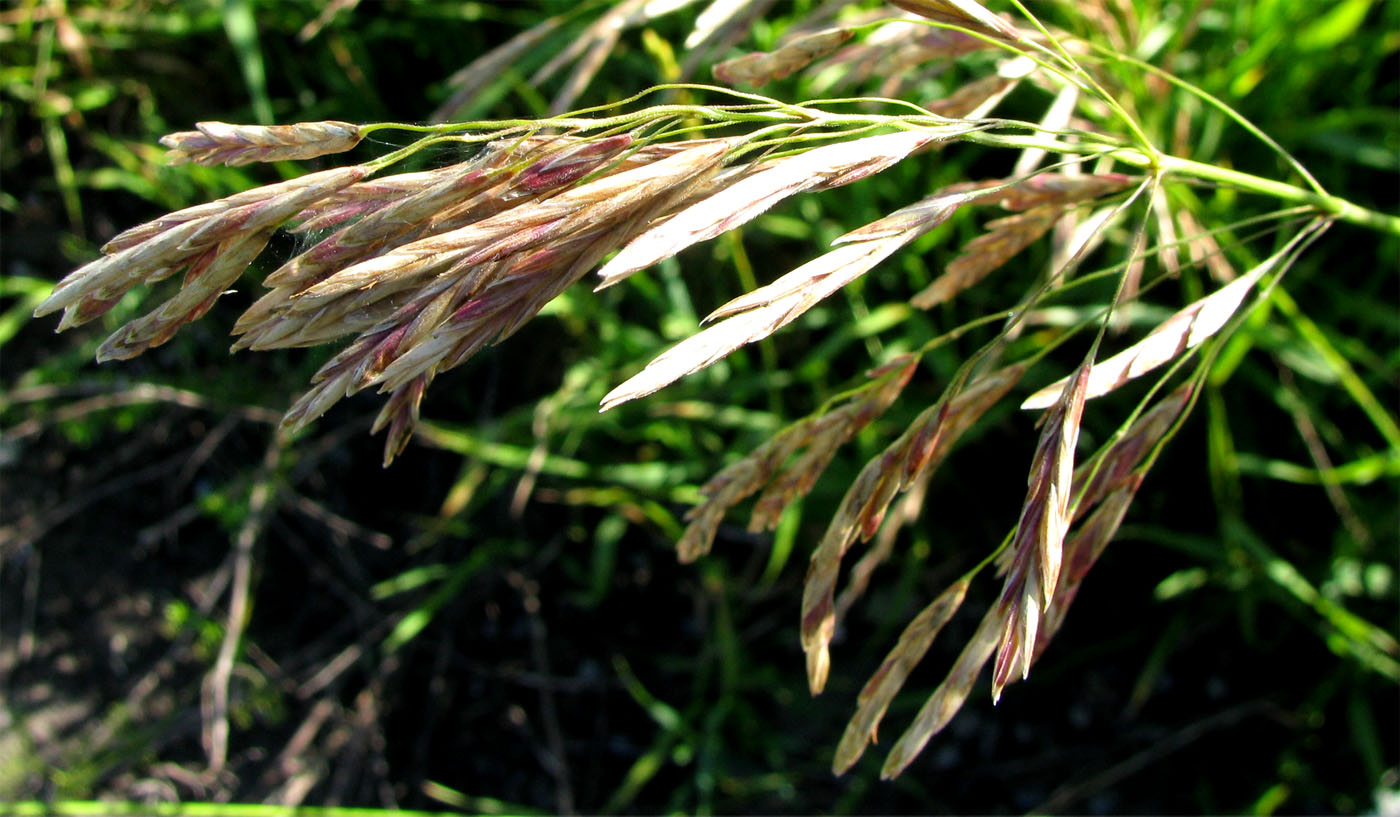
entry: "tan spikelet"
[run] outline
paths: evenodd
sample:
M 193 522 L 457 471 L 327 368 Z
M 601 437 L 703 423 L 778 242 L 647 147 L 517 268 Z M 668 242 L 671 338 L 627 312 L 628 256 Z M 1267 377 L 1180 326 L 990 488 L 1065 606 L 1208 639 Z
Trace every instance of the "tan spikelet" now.
M 387 427 L 383 461 L 383 465 L 386 469 L 406 446 L 418 421 L 421 399 L 431 377 L 425 374 L 417 377 L 393 391 L 381 410 L 371 430 L 372 435 Z
M 807 657 L 809 689 L 815 694 L 823 689 L 829 661 L 829 645 L 836 626 L 835 588 L 842 559 L 856 539 L 868 539 L 875 533 L 893 497 L 939 463 L 966 430 L 1011 388 L 1024 371 L 1024 364 L 1015 364 L 976 380 L 956 396 L 945 396 L 921 415 L 904 434 L 864 467 L 847 492 L 812 555 L 804 583 L 801 618 L 801 641 Z
M 459 261 L 472 265 L 543 243 L 549 237 L 569 234 L 571 228 L 600 223 L 702 171 L 714 167 L 728 149 L 724 142 L 706 144 L 629 171 L 603 177 L 554 196 L 509 209 L 488 218 L 396 248 L 392 251 L 345 268 L 296 296 L 308 308 L 316 308 L 327 299 L 380 284 L 384 280 L 401 277 L 406 267 L 425 274 Z
M 1034 647 L 1032 662 L 1036 661 L 1059 630 L 1085 576 L 1116 534 L 1142 480 L 1142 473 L 1137 473 L 1128 483 L 1107 496 L 1103 502 L 1066 543 L 1061 574 L 1054 599 L 1045 612 Z
M 950 118 L 965 118 L 985 107 L 989 103 L 1002 98 L 1009 93 L 1016 84 L 1018 80 L 997 74 L 992 74 L 965 84 L 947 96 L 927 103 L 925 107 L 933 113 Z
M 232 284 L 262 251 L 274 229 L 266 228 L 260 232 L 249 234 L 238 234 L 206 250 L 190 269 L 179 292 L 156 309 L 142 317 L 129 322 L 113 333 L 101 344 L 96 353 L 97 362 L 135 357 L 148 349 L 166 343 L 180 327 L 203 316 L 228 286 Z
M 171 133 L 161 138 L 160 143 L 171 149 L 166 158 L 172 164 L 193 163 L 203 165 L 225 164 L 235 166 L 258 162 L 301 160 L 347 151 L 356 146 L 361 138 L 360 129 L 353 124 L 330 120 L 273 126 L 235 125 L 219 122 L 201 122 L 196 124 L 197 131 Z
M 726 512 L 735 505 L 761 488 L 782 463 L 806 443 L 816 419 L 809 417 L 776 434 L 748 455 L 716 473 L 700 490 L 705 499 L 686 514 L 688 526 L 677 544 L 678 556 L 681 562 L 691 562 L 710 551 L 719 524 Z
M 880 93 L 886 95 L 900 95 L 903 89 L 919 77 L 918 66 L 934 61 L 954 58 L 969 53 L 994 47 L 986 41 L 962 32 L 925 26 L 916 23 L 893 21 L 899 12 L 892 11 L 882 19 L 893 20 L 868 33 L 861 42 L 847 46 L 825 60 L 824 67 L 834 69 L 832 82 L 834 86 L 850 87 L 875 77 L 888 78 Z
M 317 193 L 302 209 L 309 207 L 325 199 L 331 199 L 339 191 L 364 178 L 368 173 L 363 167 L 345 167 L 305 175 L 286 181 L 251 189 L 211 202 L 194 206 L 167 214 L 157 219 L 126 230 L 104 244 L 101 250 L 104 255 L 112 255 L 146 242 L 152 238 L 177 226 L 193 222 L 207 223 L 218 217 L 229 218 L 230 213 L 245 213 L 244 207 L 277 200 L 300 191 L 314 189 Z
M 1076 515 L 1081 515 L 1111 492 L 1117 490 L 1129 481 L 1133 472 L 1173 426 L 1190 404 L 1195 386 L 1190 381 L 1162 398 L 1153 406 L 1142 414 L 1118 439 L 1095 454 L 1076 469 L 1073 491 L 1078 504 L 1074 511 Z
M 895 162 L 937 138 L 950 138 L 969 129 L 949 127 L 932 132 L 910 131 L 863 138 L 819 148 L 762 164 L 746 177 L 683 211 L 633 240 L 599 271 L 600 287 L 612 285 L 638 270 L 643 269 L 692 245 L 715 237 L 756 217 L 781 200 L 884 157 L 891 157 Z
M 969 29 L 993 37 L 1010 41 L 1022 40 L 1022 36 L 1016 28 L 1004 19 L 992 13 L 973 0 L 887 0 L 890 4 L 902 9 L 936 21 Z
M 840 447 L 892 404 L 917 368 L 917 357 L 905 355 L 868 373 L 869 384 L 843 404 L 823 414 L 809 416 L 775 434 L 755 450 L 716 474 L 699 490 L 706 499 L 686 514 L 689 524 L 677 545 L 680 561 L 689 562 L 710 550 L 719 522 L 730 508 L 761 489 L 763 493 L 756 503 L 748 528 L 755 531 L 774 528 L 786 506 L 807 493 Z M 803 454 L 784 466 L 801 449 Z
M 875 741 L 876 732 L 889 704 L 902 687 L 909 674 L 923 657 L 932 643 L 963 602 L 970 582 L 965 578 L 953 584 L 923 610 L 906 626 L 897 643 L 865 685 L 858 698 L 857 709 L 847 726 L 835 754 L 832 767 L 833 774 L 842 775 L 859 759 L 868 744 Z
M 876 384 L 848 403 L 820 418 L 808 436 L 806 451 L 774 476 L 757 500 L 749 524 L 750 531 L 776 529 L 783 512 L 792 502 L 808 493 L 834 456 L 837 450 L 893 404 L 915 371 L 918 360 L 915 356 L 904 356 L 870 375 Z
M 264 281 L 272 289 L 240 318 L 233 331 L 244 336 L 233 347 L 263 349 L 294 345 L 312 345 L 364 329 L 395 308 L 390 296 L 421 285 L 416 277 L 432 274 L 438 266 L 432 258 L 402 265 L 393 279 L 376 284 L 373 296 L 365 297 L 365 287 L 347 287 L 332 294 L 346 295 L 329 304 L 311 290 L 336 271 L 407 244 L 427 229 L 443 229 L 451 226 L 443 214 L 453 212 L 462 219 L 490 217 L 505 208 L 491 205 L 508 200 L 520 207 L 547 191 L 566 186 L 605 164 L 632 143 L 632 137 L 624 135 L 591 142 L 564 138 L 517 147 L 516 158 L 543 154 L 514 175 L 501 176 L 495 172 L 510 151 L 495 147 L 478 160 L 419 177 L 419 190 L 402 189 L 398 200 L 389 202 L 288 262 Z M 529 238 L 528 231 L 514 234 L 515 241 Z
M 780 80 L 809 65 L 814 61 L 831 53 L 854 36 L 854 31 L 850 29 L 833 29 L 807 35 L 784 45 L 772 52 L 757 52 L 723 62 L 714 67 L 714 77 L 727 84 L 744 84 L 759 86 L 775 80 Z
M 488 145 L 477 160 L 459 163 L 434 170 L 409 172 L 377 177 L 352 184 L 305 209 L 297 217 L 298 223 L 290 231 L 294 233 L 318 231 L 333 227 L 376 211 L 424 190 L 446 177 L 490 165 L 489 159 L 500 156 L 494 145 Z
M 684 149 L 654 152 L 648 161 L 547 198 L 532 194 L 519 199 L 517 205 L 448 233 L 424 238 L 342 270 L 296 294 L 277 313 L 257 343 L 291 345 L 350 327 L 365 327 L 361 337 L 325 365 L 315 378 L 316 385 L 296 402 L 284 422 L 289 430 L 305 425 L 344 396 L 372 385 L 392 396 L 380 423 L 389 427 L 385 458 L 393 458 L 406 442 L 416 421 L 416 396 L 432 377 L 461 363 L 482 348 L 513 333 L 611 251 L 692 194 L 717 172 L 730 145 L 722 140 L 702 140 Z
M 66 312 L 63 329 L 102 314 L 94 305 L 100 302 L 114 303 L 122 294 L 140 284 L 154 282 L 197 262 L 206 250 L 242 236 L 256 235 L 281 224 L 306 206 L 365 176 L 364 168 L 352 167 L 316 173 L 173 214 L 122 234 L 103 250 L 116 246 L 110 253 L 72 272 L 57 284 L 52 294 L 34 310 L 37 317 L 63 308 Z
M 1008 210 L 1021 212 L 1048 204 L 1069 205 L 1103 197 L 1118 192 L 1141 182 L 1140 178 L 1118 173 L 1086 174 L 1070 174 L 1047 172 L 1037 174 L 988 197 Z
M 923 705 L 910 725 L 892 747 L 881 770 L 881 778 L 887 780 L 898 776 L 922 750 L 929 740 L 947 725 L 965 702 L 980 672 L 995 651 L 1008 614 L 1005 607 L 997 604 L 985 615 L 973 636 L 966 644 L 948 674 Z

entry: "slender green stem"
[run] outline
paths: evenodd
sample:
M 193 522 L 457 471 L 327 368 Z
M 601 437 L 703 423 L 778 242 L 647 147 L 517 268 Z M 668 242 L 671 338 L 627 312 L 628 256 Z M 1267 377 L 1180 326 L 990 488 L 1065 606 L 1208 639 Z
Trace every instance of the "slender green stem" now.
M 1400 217 L 1388 215 L 1356 205 L 1342 198 L 1328 194 L 1321 194 L 1292 185 L 1213 165 L 1170 156 L 1162 156 L 1159 160 L 1162 170 L 1168 173 L 1225 184 L 1252 192 L 1271 196 L 1286 202 L 1313 206 L 1333 218 L 1395 235 L 1400 235 Z
M 1343 355 L 1334 346 L 1323 331 L 1305 314 L 1289 294 L 1281 288 L 1275 288 L 1270 294 L 1274 305 L 1292 322 L 1297 332 L 1318 352 L 1337 375 L 1342 385 L 1371 421 L 1393 450 L 1400 451 L 1400 427 L 1389 411 L 1366 385 Z
M 1109 154 L 1116 160 L 1133 167 L 1158 168 L 1163 174 L 1221 184 L 1272 197 L 1287 203 L 1313 207 L 1329 217 L 1395 235 L 1400 235 L 1400 217 L 1385 214 L 1360 206 L 1340 197 L 1319 193 L 1296 186 L 1227 168 L 1163 154 L 1150 156 L 1134 148 L 1121 148 Z M 960 137 L 968 141 L 996 147 L 1045 149 L 1052 152 L 1072 154 L 1103 151 L 1101 146 L 1090 146 L 1033 136 L 1025 137 L 994 133 L 970 133 Z
M 1307 169 L 1294 157 L 1271 137 L 1228 104 L 1203 89 L 1151 64 L 1090 43 L 1091 47 L 1106 58 L 1127 63 L 1152 74 L 1186 91 L 1219 110 L 1252 135 L 1261 140 L 1277 153 L 1320 195 L 1326 195 L 1326 191 Z
M 770 126 L 838 127 L 864 129 L 883 127 L 908 128 L 948 127 L 949 119 L 929 115 L 843 114 L 804 105 L 790 105 L 763 97 L 699 85 L 660 85 L 632 98 L 636 99 L 656 90 L 677 88 L 722 91 L 753 103 L 732 106 L 666 105 L 600 118 L 572 115 L 541 120 L 519 119 L 423 126 L 382 123 L 364 127 L 365 132 L 384 127 L 426 133 L 422 139 L 368 164 L 378 170 L 436 142 L 486 139 L 543 128 L 560 128 L 593 131 L 643 125 L 668 117 L 692 118 L 715 123 L 764 123 Z M 1149 169 L 1162 175 L 1223 184 L 1295 204 L 1313 207 L 1331 218 L 1400 236 L 1400 218 L 1374 211 L 1321 191 L 1315 184 L 1313 190 L 1206 163 L 1162 154 L 1151 148 L 1122 146 L 1108 152 L 1114 159 L 1129 166 Z M 992 147 L 1044 150 L 1065 155 L 1103 154 L 1105 145 L 1098 141 L 1072 142 L 1038 133 L 1043 130 L 1034 124 L 994 119 L 982 125 L 1030 130 L 1032 135 L 972 131 L 958 134 L 960 139 Z M 818 100 L 812 104 L 832 104 L 848 100 Z M 490 130 L 488 134 L 465 135 L 464 131 Z M 1305 171 L 1294 162 L 1294 167 L 1310 180 Z M 586 109 L 577 113 L 591 113 L 601 109 Z M 1243 122 L 1254 134 L 1259 131 Z M 1287 154 L 1271 142 L 1287 159 Z M 605 107 L 616 108 L 619 102 Z

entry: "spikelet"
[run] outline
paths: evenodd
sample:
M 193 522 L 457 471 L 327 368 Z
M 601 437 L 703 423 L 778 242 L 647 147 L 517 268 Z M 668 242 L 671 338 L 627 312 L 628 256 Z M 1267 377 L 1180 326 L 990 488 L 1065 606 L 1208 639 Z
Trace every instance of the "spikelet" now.
M 1032 642 L 1023 642 L 1025 625 L 1016 623 L 1026 599 L 1005 592 L 987 613 L 943 682 L 934 690 L 910 726 L 893 747 L 881 772 L 885 780 L 897 776 L 961 708 L 982 668 L 999 649 L 1011 644 L 1028 652 L 1024 660 L 1033 665 L 1059 630 L 1084 578 L 1118 528 L 1145 474 L 1138 466 L 1190 401 L 1191 388 L 1188 384 L 1169 395 L 1142 416 L 1116 442 L 1106 447 L 1074 472 L 1072 493 L 1081 500 L 1069 513 L 1076 518 L 1101 499 L 1102 503 L 1065 542 L 1052 597 L 1045 609 L 1035 614 L 1037 622 Z M 906 627 L 898 642 L 865 687 L 836 754 L 832 771 L 841 774 L 858 760 L 892 699 L 928 648 L 965 589 L 955 584 Z M 1007 566 L 1013 571 L 1025 569 L 1013 562 Z M 1004 679 L 1007 685 L 1017 680 L 1014 674 Z
M 1057 206 L 1044 206 L 989 222 L 985 225 L 987 231 L 967 244 L 962 252 L 933 283 L 910 299 L 911 304 L 922 309 L 929 309 L 939 304 L 949 301 L 959 293 L 975 285 L 1045 234 L 1064 211 Z
M 889 705 L 907 678 L 946 624 L 961 606 L 970 583 L 966 577 L 949 587 L 908 624 L 894 647 L 860 692 L 856 712 L 849 721 L 835 754 L 831 771 L 838 775 L 843 774 L 859 759 L 867 745 L 875 741 L 877 729 Z
M 1003 604 L 993 606 L 984 616 L 973 636 L 964 646 L 950 671 L 920 709 L 914 720 L 892 747 L 881 770 L 881 779 L 888 780 L 898 776 L 919 753 L 931 738 L 944 728 L 965 702 L 980 672 L 995 651 L 1008 618 L 1008 610 Z
M 839 28 L 810 34 L 790 42 L 771 52 L 758 52 L 749 54 L 720 63 L 713 68 L 715 78 L 727 84 L 744 84 L 759 86 L 775 80 L 780 80 L 809 65 L 814 61 L 831 53 L 854 36 L 854 30 Z
M 495 146 L 476 160 L 417 177 L 418 189 L 400 188 L 396 200 L 383 195 L 377 208 L 286 263 L 263 282 L 272 290 L 248 309 L 233 330 L 242 336 L 233 349 L 313 345 L 369 328 L 394 310 L 401 293 L 422 284 L 422 279 L 436 268 L 425 264 L 404 266 L 392 277 L 371 289 L 348 293 L 330 303 L 307 295 L 335 273 L 408 244 L 429 230 L 446 231 L 454 219 L 485 218 L 554 190 L 568 186 L 605 165 L 633 143 L 631 136 L 621 135 L 591 142 L 561 137 L 547 143 L 533 139 L 529 145 Z M 511 172 L 503 167 L 508 157 L 520 162 L 537 156 L 520 170 Z
M 1015 212 L 1021 212 L 1048 204 L 1069 205 L 1091 200 L 1115 193 L 1141 181 L 1138 177 L 1115 173 L 1089 174 L 1070 174 L 1042 172 L 985 198 L 987 203 L 997 202 L 1005 209 Z
M 181 326 L 203 316 L 228 286 L 232 284 L 262 251 L 274 229 L 266 228 L 259 232 L 236 234 L 203 252 L 190 266 L 179 292 L 150 313 L 129 322 L 110 335 L 97 349 L 96 358 L 99 363 L 115 359 L 130 359 L 151 348 L 167 342 Z
M 993 104 L 1006 96 L 1017 84 L 1017 80 L 997 74 L 990 74 L 967 83 L 946 96 L 929 102 L 924 106 L 931 112 L 949 118 L 963 118 L 982 113 Z
M 387 469 L 408 443 L 419 418 L 420 402 L 432 375 L 423 374 L 396 388 L 382 408 L 371 429 L 372 434 L 387 428 L 383 460 L 383 466 Z
M 288 431 L 305 426 L 343 397 L 372 385 L 391 396 L 378 425 L 390 429 L 385 451 L 386 463 L 400 451 L 411 433 L 423 387 L 438 373 L 459 365 L 485 346 L 512 334 L 613 250 L 678 205 L 717 173 L 731 145 L 723 140 L 698 140 L 683 149 L 652 153 L 652 160 L 546 197 L 531 193 L 502 211 L 454 230 L 414 241 L 341 270 L 296 293 L 273 318 L 296 328 L 276 343 L 316 342 L 325 334 L 364 326 L 360 337 L 317 372 L 313 388 L 296 401 L 282 422 Z M 577 173 L 576 167 L 556 163 L 534 178 L 545 179 L 558 168 Z M 591 151 L 592 160 L 601 160 L 606 150 Z
M 1171 361 L 1213 336 L 1229 321 L 1258 282 L 1283 256 L 1276 255 L 1215 292 L 1185 307 L 1152 330 L 1145 338 L 1119 353 L 1094 365 L 1089 378 L 1087 397 L 1097 397 L 1115 390 L 1127 382 Z M 1033 394 L 1023 402 L 1022 408 L 1033 409 L 1043 407 L 1053 400 L 1053 392 L 1064 384 L 1060 381 Z
M 748 527 L 753 532 L 776 529 L 782 514 L 791 503 L 808 493 L 829 464 L 839 448 L 892 405 L 912 376 L 918 361 L 916 356 L 904 355 L 869 374 L 870 378 L 878 378 L 879 385 L 863 392 L 858 400 L 853 400 L 822 417 L 822 428 L 810 436 L 806 449 L 792 463 L 776 474 L 756 500 Z
M 329 120 L 270 126 L 234 125 L 221 122 L 200 122 L 196 124 L 197 130 L 168 134 L 160 139 L 161 144 L 171 149 L 167 156 L 169 162 L 176 165 L 190 162 L 201 165 L 245 165 L 250 163 L 308 159 L 351 150 L 361 139 L 360 129 L 353 124 Z
M 1065 544 L 1060 576 L 1054 598 L 1045 611 L 1038 633 L 1031 660 L 1033 664 L 1044 651 L 1063 623 L 1068 610 L 1076 595 L 1084 577 L 1116 534 L 1144 476 L 1139 472 L 1134 474 L 1126 483 L 1105 497 L 1102 503 Z
M 762 163 L 749 175 L 686 209 L 634 239 L 599 271 L 600 288 L 614 284 L 636 271 L 650 266 L 695 244 L 715 237 L 756 217 L 781 200 L 829 181 L 875 165 L 887 167 L 936 139 L 947 139 L 972 130 L 969 126 L 954 125 L 929 130 L 907 131 L 853 140 Z
M 1139 417 L 1117 440 L 1095 454 L 1076 469 L 1073 492 L 1077 503 L 1074 513 L 1078 517 L 1109 493 L 1118 489 L 1130 479 L 1132 473 L 1179 419 L 1191 404 L 1195 389 L 1194 384 L 1187 382 L 1159 400 Z
M 898 94 L 903 86 L 919 77 L 913 69 L 917 66 L 931 61 L 951 59 L 969 53 L 994 47 L 986 41 L 962 32 L 895 20 L 872 30 L 862 41 L 847 46 L 825 60 L 824 67 L 838 69 L 832 72 L 832 86 L 850 86 L 878 76 L 887 78 L 881 92 L 886 95 Z
M 572 229 L 606 223 L 638 201 L 653 198 L 673 185 L 696 174 L 699 167 L 711 168 L 721 160 L 728 147 L 724 142 L 711 143 L 626 172 L 603 177 L 548 198 L 534 200 L 473 223 L 396 248 L 389 252 L 348 267 L 297 295 L 304 309 L 317 308 L 327 300 L 407 274 L 427 274 L 459 262 L 468 266 L 494 260 L 537 246 L 554 237 L 569 235 Z
M 911 304 L 919 308 L 927 309 L 950 300 L 959 293 L 975 285 L 1044 235 L 1070 206 L 1117 192 L 1135 182 L 1134 178 L 1123 174 L 1071 175 L 1052 173 L 1041 173 L 1010 186 L 986 192 L 976 200 L 978 204 L 997 204 L 1017 214 L 988 222 L 985 226 L 988 231 L 968 242 L 960 254 L 932 284 L 911 298 Z M 1001 181 L 966 183 L 950 189 L 970 191 L 1003 185 Z
M 288 230 L 293 233 L 304 233 L 325 230 L 374 212 L 403 198 L 418 192 L 441 178 L 443 174 L 450 173 L 469 167 L 471 163 L 461 163 L 436 170 L 404 173 L 378 177 L 352 184 L 306 208 L 296 216 L 297 223 Z
M 1071 519 L 1074 457 L 1090 367 L 1085 363 L 1063 389 L 1060 397 L 1048 412 L 1030 471 L 1028 491 L 1010 546 L 1011 559 L 1000 602 L 1010 611 L 1003 627 L 994 670 L 992 692 L 994 701 L 999 699 L 1002 689 L 1015 677 L 1025 678 L 1029 671 L 1040 617 L 1050 604 L 1060 572 L 1063 543 Z

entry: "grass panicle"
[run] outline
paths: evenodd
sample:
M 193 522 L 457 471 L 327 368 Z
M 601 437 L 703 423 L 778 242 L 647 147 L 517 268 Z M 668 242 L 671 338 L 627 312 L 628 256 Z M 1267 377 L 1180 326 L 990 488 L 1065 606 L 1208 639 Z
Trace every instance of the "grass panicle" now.
M 166 342 L 225 295 L 283 227 L 302 237 L 300 249 L 263 277 L 264 293 L 234 322 L 234 351 L 340 345 L 281 419 L 282 433 L 301 431 L 347 396 L 372 387 L 386 396 L 372 430 L 385 432 L 384 465 L 403 452 L 419 423 L 423 395 L 435 378 L 512 335 L 592 271 L 602 291 L 744 225 L 767 226 L 774 207 L 899 170 L 908 194 L 807 261 L 760 283 L 740 245 L 731 254 L 751 285 L 600 398 L 602 411 L 651 395 L 798 321 L 967 209 L 1001 208 L 941 271 L 911 267 L 923 289 L 901 299 L 896 320 L 927 327 L 958 321 L 933 339 L 868 346 L 882 362 L 846 391 L 776 433 L 703 483 L 676 546 L 681 562 L 710 554 L 726 513 L 753 497 L 750 531 L 773 531 L 858 434 L 894 436 L 857 472 L 809 555 L 798 632 L 812 695 L 827 687 L 838 620 L 894 546 L 890 516 L 912 516 L 937 469 L 959 442 L 1056 349 L 1085 331 L 1096 339 L 1074 372 L 1021 399 L 1021 408 L 1042 411 L 1025 493 L 1009 535 L 915 615 L 864 687 L 832 763 L 838 775 L 855 766 L 914 669 L 967 599 L 981 570 L 992 566 L 1002 586 L 961 652 L 884 760 L 882 777 L 898 775 L 961 708 L 989 661 L 993 703 L 1039 659 L 1096 561 L 1119 530 L 1158 452 L 1185 419 L 1247 302 L 1264 303 L 1322 222 L 1342 221 L 1400 234 L 1400 220 L 1330 195 L 1290 156 L 1217 98 L 1124 56 L 1112 57 L 1031 16 L 994 13 L 974 0 L 890 0 L 891 8 L 848 12 L 826 3 L 760 50 L 720 61 L 771 0 L 718 0 L 697 13 L 680 58 L 649 23 L 689 3 L 620 0 L 589 19 L 592 7 L 544 19 L 448 79 L 450 94 L 432 125 L 323 121 L 271 126 L 205 122 L 162 138 L 170 164 L 229 165 L 307 160 L 347 152 L 381 129 L 410 135 L 410 142 L 365 163 L 322 170 L 178 210 L 120 233 L 42 298 L 34 315 L 63 311 L 59 331 L 97 320 L 133 290 L 179 276 L 175 295 L 117 327 L 97 349 L 97 360 L 127 359 Z M 1119 99 L 1128 69 L 1241 125 L 1308 185 L 1296 185 L 1166 153 L 1153 140 L 1156 130 Z M 624 35 L 636 28 L 669 82 L 614 103 L 572 111 Z M 1165 368 L 1127 422 L 1076 468 L 1086 402 Z M 530 96 L 538 118 L 449 122 L 535 56 L 530 88 L 556 83 L 552 98 Z M 1274 198 L 1282 208 L 1267 217 L 1207 231 L 1193 189 L 1208 185 Z M 971 145 L 1007 154 L 998 178 L 921 183 L 916 173 Z M 1394 425 L 1336 350 L 1299 318 L 1299 332 L 1385 432 Z M 901 410 L 930 352 L 951 343 L 939 370 L 939 399 Z M 1201 278 L 1202 270 L 1221 285 L 1183 307 L 1158 305 L 1167 278 Z M 1338 509 L 1346 506 L 1314 422 L 1298 421 Z M 1134 343 L 1101 361 L 1095 358 L 1110 329 L 1128 331 L 1175 311 Z M 965 293 L 999 270 L 998 285 L 980 288 L 1000 309 L 968 318 Z M 527 498 L 548 453 L 545 417 L 518 496 Z M 746 91 L 787 79 L 813 94 L 797 104 Z M 442 148 L 458 151 L 450 164 L 391 173 L 387 169 Z M 1049 234 L 1049 274 L 1013 263 Z M 1043 100 L 1032 121 L 990 118 L 1014 90 L 1017 110 Z M 845 554 L 881 533 L 863 557 L 837 602 Z M 873 85 L 880 93 L 825 99 L 831 89 Z M 689 82 L 705 64 L 726 88 Z M 1237 469 L 1238 459 L 1216 438 L 1212 454 Z M 1269 256 L 1248 241 L 1276 241 Z M 787 229 L 822 234 L 804 222 Z

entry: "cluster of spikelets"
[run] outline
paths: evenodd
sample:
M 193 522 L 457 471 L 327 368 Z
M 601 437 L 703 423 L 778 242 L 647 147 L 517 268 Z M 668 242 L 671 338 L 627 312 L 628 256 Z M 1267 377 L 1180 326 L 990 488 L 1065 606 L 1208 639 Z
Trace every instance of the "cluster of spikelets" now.
M 388 395 L 374 430 L 387 428 L 386 465 L 409 441 L 424 391 L 433 378 L 515 332 L 554 298 L 596 268 L 603 287 L 753 219 L 786 197 L 851 184 L 906 159 L 996 127 L 984 114 L 1021 80 L 1047 81 L 1023 55 L 912 116 L 850 119 L 746 95 L 746 105 L 701 107 L 660 106 L 630 117 L 566 117 L 479 133 L 444 129 L 423 142 L 461 140 L 482 146 L 469 161 L 426 171 L 380 175 L 391 159 L 321 171 L 179 211 L 121 233 L 102 248 L 102 256 L 65 277 L 35 314 L 64 310 L 60 330 L 97 319 L 135 287 L 182 275 L 176 295 L 112 333 L 99 348 L 98 360 L 129 358 L 167 341 L 181 326 L 202 316 L 258 256 L 278 227 L 324 236 L 266 276 L 266 293 L 237 320 L 235 350 L 315 346 L 350 338 L 285 415 L 286 429 L 301 429 L 345 396 L 371 386 Z M 895 498 L 927 480 L 963 434 L 1019 384 L 1036 359 L 1003 361 L 1004 342 L 1112 219 L 1145 193 L 1152 200 L 1157 179 L 1081 169 L 1076 161 L 1041 171 L 1034 156 L 1013 177 L 950 186 L 839 237 L 829 251 L 715 310 L 704 329 L 665 352 L 603 398 L 604 409 L 656 391 L 782 328 L 966 206 L 1005 210 L 912 303 L 924 309 L 957 297 L 1063 222 L 1073 248 L 1041 290 L 1009 314 L 1007 329 L 966 364 L 940 397 L 860 472 L 811 557 L 800 616 L 811 691 L 824 688 L 840 611 L 835 594 L 843 555 L 878 532 Z M 1099 341 L 1072 375 L 1029 396 L 1022 407 L 1044 410 L 1019 521 L 991 559 L 1004 588 L 947 674 L 890 752 L 883 773 L 897 775 L 958 710 L 989 660 L 994 698 L 1027 673 L 1061 623 L 1087 570 L 1113 537 L 1156 452 L 1191 407 L 1193 384 L 1147 400 L 1104 446 L 1076 467 L 1076 449 L 1085 402 L 1182 356 L 1224 327 L 1256 286 L 1286 258 L 1289 249 L 1186 308 L 1116 355 L 1095 363 Z M 710 479 L 677 547 L 686 562 L 709 551 L 725 513 L 754 494 L 751 529 L 772 529 L 790 503 L 807 493 L 843 444 L 889 409 L 918 369 L 920 351 L 872 369 L 866 381 L 778 434 Z M 851 82 L 871 76 L 915 76 L 918 64 L 1008 42 L 1028 51 L 1036 36 L 966 0 L 891 0 L 895 5 L 941 25 L 933 28 L 880 12 L 849 27 L 801 26 L 777 49 L 728 61 L 714 70 L 722 81 L 759 86 L 824 58 Z M 306 159 L 350 150 L 370 129 L 338 121 L 266 127 L 206 123 L 163 139 L 173 161 L 229 164 Z M 856 763 L 906 678 L 962 603 L 980 564 L 940 595 L 910 623 L 863 691 L 834 761 L 838 773 Z M 755 123 L 746 135 L 667 140 L 680 119 L 698 116 L 723 125 Z M 600 42 L 649 13 L 645 4 L 624 1 L 593 36 Z M 550 20 L 478 61 L 469 76 L 526 48 L 558 21 Z M 1128 259 L 1118 302 L 1137 296 L 1139 268 Z M 827 128 L 827 145 L 781 137 Z M 1055 107 L 1041 126 L 1064 125 L 1072 105 Z M 1070 103 L 1085 86 L 1071 82 L 1050 88 Z M 587 36 L 568 58 L 591 60 Z

